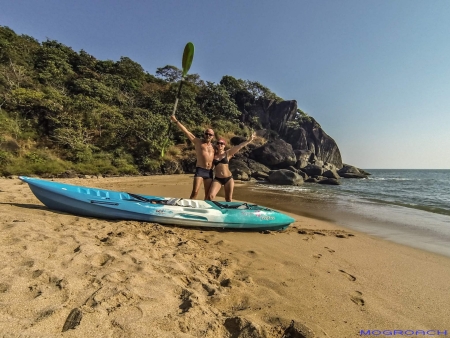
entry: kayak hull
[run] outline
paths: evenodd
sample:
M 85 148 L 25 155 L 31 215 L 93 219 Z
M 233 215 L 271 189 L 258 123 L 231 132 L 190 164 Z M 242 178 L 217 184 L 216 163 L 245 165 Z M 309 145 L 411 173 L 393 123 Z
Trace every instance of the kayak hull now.
M 281 230 L 293 223 L 294 219 L 275 210 L 252 204 L 237 202 L 216 202 L 143 195 L 138 195 L 122 192 L 67 184 L 21 176 L 18 178 L 27 183 L 35 196 L 46 206 L 50 209 L 80 216 L 106 219 L 125 220 L 133 220 L 171 225 L 201 227 L 260 230 Z

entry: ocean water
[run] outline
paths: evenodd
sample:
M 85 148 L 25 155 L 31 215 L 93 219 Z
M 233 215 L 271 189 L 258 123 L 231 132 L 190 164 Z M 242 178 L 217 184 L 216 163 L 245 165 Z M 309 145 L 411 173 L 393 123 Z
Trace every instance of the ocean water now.
M 400 243 L 445 255 L 450 256 L 450 170 L 431 170 L 365 169 L 372 174 L 368 179 L 341 179 L 342 185 L 336 186 L 313 184 L 306 183 L 299 187 L 262 184 L 249 185 L 244 189 L 236 190 L 235 198 L 242 199 L 315 218 L 327 220 L 349 228 L 364 232 Z
M 372 174 L 368 179 L 358 180 L 345 180 L 341 188 L 335 192 L 350 197 L 357 197 L 369 201 L 391 205 L 396 205 L 425 211 L 438 214 L 450 216 L 450 170 L 388 170 L 374 169 L 368 171 Z

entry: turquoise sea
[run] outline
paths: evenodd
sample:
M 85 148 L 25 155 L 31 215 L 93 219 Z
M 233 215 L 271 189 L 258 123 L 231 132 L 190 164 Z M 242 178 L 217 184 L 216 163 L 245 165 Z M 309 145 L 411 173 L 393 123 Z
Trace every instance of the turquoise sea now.
M 416 247 L 445 255 L 450 256 L 450 170 L 410 170 L 388 169 L 364 169 L 372 174 L 368 179 L 342 179 L 342 185 L 336 186 L 313 184 L 306 183 L 299 187 L 264 184 L 259 183 L 247 186 L 243 189 L 236 189 L 235 198 L 249 200 L 279 209 L 334 222 L 340 225 L 381 237 L 400 243 Z

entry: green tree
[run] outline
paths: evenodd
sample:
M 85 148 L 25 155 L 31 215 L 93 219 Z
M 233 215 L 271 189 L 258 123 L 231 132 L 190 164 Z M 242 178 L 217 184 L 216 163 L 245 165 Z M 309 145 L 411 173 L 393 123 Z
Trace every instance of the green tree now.
M 240 115 L 238 108 L 235 103 L 230 97 L 229 94 L 224 86 L 216 84 L 212 82 L 206 82 L 206 85 L 202 87 L 199 94 L 197 98 L 201 110 L 210 121 L 223 119 L 224 120 L 236 120 Z
M 162 79 L 167 82 L 176 82 L 180 80 L 181 80 L 182 74 L 182 70 L 174 66 L 168 65 L 165 66 L 160 68 L 157 68 L 156 73 L 157 77 Z
M 42 84 L 54 86 L 60 90 L 65 90 L 65 86 L 72 80 L 75 74 L 69 60 L 75 58 L 75 52 L 70 48 L 54 40 L 48 40 L 42 43 L 42 47 L 37 52 L 35 58 L 35 68 L 38 72 L 38 79 Z

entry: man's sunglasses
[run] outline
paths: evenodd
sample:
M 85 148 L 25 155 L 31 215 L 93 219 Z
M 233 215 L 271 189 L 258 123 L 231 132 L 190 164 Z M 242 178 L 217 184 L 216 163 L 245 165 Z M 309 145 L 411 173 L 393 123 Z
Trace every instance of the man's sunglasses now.
M 221 142 L 217 142 L 217 145 L 225 145 L 225 143 Z
M 204 135 L 207 136 L 212 136 L 210 137 L 214 136 L 214 134 L 208 133 L 205 132 Z

